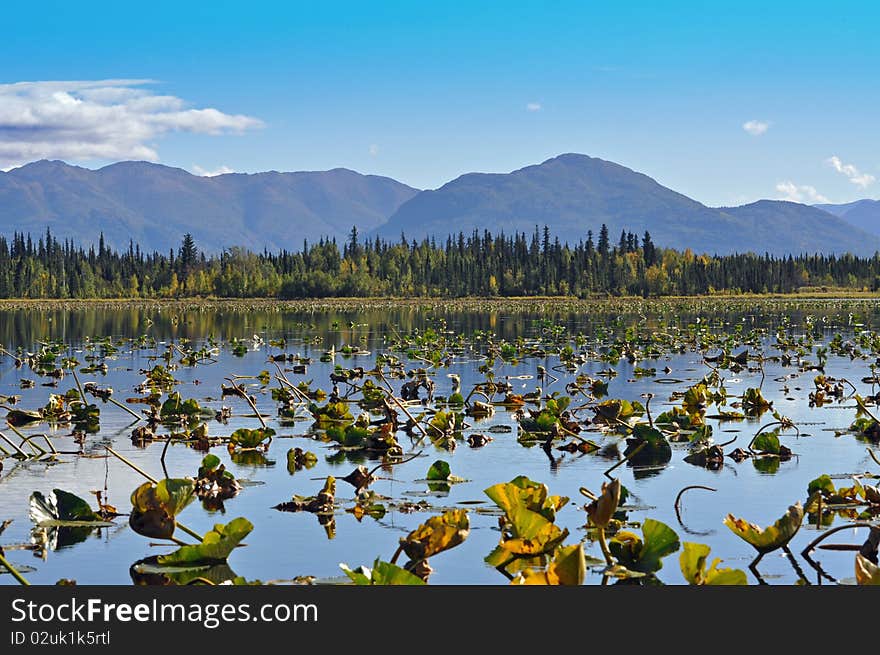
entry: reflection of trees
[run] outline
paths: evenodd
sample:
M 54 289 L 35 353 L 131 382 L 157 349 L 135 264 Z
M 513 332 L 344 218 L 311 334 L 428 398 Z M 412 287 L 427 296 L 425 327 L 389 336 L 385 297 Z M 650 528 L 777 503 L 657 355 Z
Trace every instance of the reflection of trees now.
M 329 342 L 354 343 L 363 336 L 394 333 L 404 334 L 441 323 L 465 335 L 490 327 L 501 339 L 510 339 L 535 332 L 539 321 L 549 320 L 563 324 L 573 333 L 588 332 L 608 321 L 600 312 L 586 316 L 582 311 L 548 310 L 543 307 L 501 308 L 497 309 L 452 303 L 437 310 L 435 301 L 399 305 L 351 302 L 346 305 L 331 303 L 319 305 L 257 301 L 186 301 L 166 302 L 96 303 L 88 306 L 59 303 L 25 305 L 5 311 L 0 326 L 0 343 L 9 348 L 20 346 L 30 349 L 37 340 L 52 339 L 78 341 L 85 336 L 106 336 L 133 338 L 146 334 L 162 339 L 202 339 L 209 335 L 219 338 L 244 337 L 253 334 L 255 325 L 272 333 L 312 338 L 316 333 Z M 720 312 L 717 319 L 735 321 L 743 317 L 740 311 Z M 695 319 L 696 313 L 684 311 L 677 317 L 682 324 Z M 790 318 L 794 324 L 798 320 L 795 311 Z M 632 323 L 637 323 L 640 318 L 633 316 Z

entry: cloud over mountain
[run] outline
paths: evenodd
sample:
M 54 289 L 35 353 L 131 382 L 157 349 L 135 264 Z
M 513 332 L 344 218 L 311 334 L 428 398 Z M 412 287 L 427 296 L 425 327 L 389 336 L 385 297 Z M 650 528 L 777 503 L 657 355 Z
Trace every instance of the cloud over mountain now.
M 134 159 L 155 161 L 159 158 L 154 141 L 168 132 L 188 132 L 213 135 L 240 132 L 262 126 L 261 120 L 248 116 L 228 114 L 214 108 L 193 108 L 177 96 L 156 94 L 146 87 L 152 80 L 134 79 L 109 79 L 92 81 L 41 81 L 0 84 L 0 168 L 7 168 L 38 159 L 90 160 L 97 159 Z

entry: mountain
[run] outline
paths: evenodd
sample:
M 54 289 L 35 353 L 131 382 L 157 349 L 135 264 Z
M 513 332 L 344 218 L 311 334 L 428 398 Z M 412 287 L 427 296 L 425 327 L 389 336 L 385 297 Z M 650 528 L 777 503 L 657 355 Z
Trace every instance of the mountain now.
M 880 235 L 880 200 L 864 199 L 849 203 L 836 205 L 830 204 L 814 205 L 818 208 L 838 216 L 854 226 L 874 235 Z
M 880 239 L 855 228 L 832 214 L 801 204 L 766 200 L 735 208 L 711 208 L 663 186 L 651 178 L 615 163 L 579 154 L 566 154 L 505 174 L 468 173 L 435 190 L 423 191 L 406 202 L 375 233 L 394 240 L 403 232 L 410 239 L 432 234 L 443 238 L 451 232 L 480 230 L 531 233 L 536 226 L 548 225 L 553 234 L 572 243 L 585 238 L 589 229 L 596 235 L 603 223 L 608 226 L 612 242 L 616 242 L 623 229 L 642 235 L 647 229 L 656 244 L 710 253 L 751 252 L 783 254 L 820 251 L 871 254 L 880 248 Z
M 875 251 L 880 250 L 880 238 L 856 228 L 846 220 L 817 208 L 787 201 L 762 200 L 738 207 L 723 208 L 722 211 L 738 220 L 744 233 L 752 235 L 751 241 L 756 244 L 749 249 L 759 252 L 769 251 L 781 254 L 822 252 L 827 253 L 839 253 L 848 252 L 864 255 L 873 255 Z M 740 243 L 748 241 L 736 237 L 736 247 L 727 250 L 741 250 Z M 759 243 L 766 240 L 767 247 L 762 248 Z
M 121 162 L 94 170 L 43 160 L 0 174 L 0 232 L 7 234 L 17 230 L 41 235 L 48 226 L 57 238 L 74 238 L 77 242 L 96 243 L 102 231 L 107 244 L 126 248 L 131 238 L 147 251 L 177 247 L 183 234 L 190 232 L 201 250 L 218 251 L 231 246 L 244 246 L 256 250 L 301 247 L 304 238 L 314 242 L 323 236 L 346 237 L 353 224 L 365 232 L 378 226 L 417 190 L 389 178 L 362 174 L 342 168 L 319 172 L 228 174 L 211 177 L 198 177 L 181 169 L 143 162 Z
M 102 232 L 108 245 L 126 248 L 131 238 L 145 251 L 176 249 L 184 232 L 192 233 L 198 247 L 211 253 L 236 245 L 256 250 L 299 249 L 306 238 L 312 243 L 325 236 L 345 240 L 353 224 L 366 236 L 381 236 L 396 241 L 403 232 L 409 239 L 432 235 L 442 240 L 452 233 L 488 230 L 494 233 L 532 232 L 546 224 L 553 235 L 574 244 L 592 230 L 596 238 L 603 222 L 609 227 L 611 243 L 616 243 L 623 229 L 642 235 L 647 230 L 658 245 L 718 254 L 751 251 L 761 253 L 846 252 L 869 255 L 880 249 L 876 215 L 880 202 L 866 200 L 846 206 L 814 207 L 788 202 L 764 200 L 740 207 L 712 208 L 665 187 L 647 176 L 615 163 L 577 154 L 567 154 L 505 174 L 469 173 L 437 189 L 422 192 L 389 178 L 362 174 L 342 168 L 318 172 L 231 174 L 200 178 L 178 168 L 143 162 L 121 162 L 94 170 L 43 160 L 0 174 L 0 234 L 18 231 L 39 235 L 49 227 L 55 236 L 84 244 L 95 243 Z

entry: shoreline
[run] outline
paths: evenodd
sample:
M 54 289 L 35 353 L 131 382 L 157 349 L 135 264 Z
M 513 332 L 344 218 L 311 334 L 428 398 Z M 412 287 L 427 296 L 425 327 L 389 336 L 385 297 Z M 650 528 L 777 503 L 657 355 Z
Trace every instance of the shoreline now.
M 269 298 L 234 298 L 212 297 L 156 298 L 21 299 L 0 299 L 0 311 L 24 309 L 55 309 L 59 310 L 98 309 L 128 307 L 210 308 L 231 308 L 237 310 L 268 308 L 313 309 L 353 309 L 359 306 L 382 307 L 456 306 L 463 309 L 490 308 L 545 308 L 548 303 L 564 308 L 649 304 L 709 302 L 737 302 L 760 301 L 780 302 L 821 301 L 880 301 L 880 292 L 832 290 L 824 291 L 818 290 L 791 294 L 718 294 L 708 295 L 643 297 L 637 296 L 599 296 L 584 298 L 569 296 L 519 296 L 501 297 L 497 296 L 437 297 L 344 297 L 289 299 Z

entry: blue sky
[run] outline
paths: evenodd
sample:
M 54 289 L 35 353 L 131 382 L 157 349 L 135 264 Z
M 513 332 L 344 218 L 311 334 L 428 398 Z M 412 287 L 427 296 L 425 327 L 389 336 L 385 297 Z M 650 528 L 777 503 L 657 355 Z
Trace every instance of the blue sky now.
M 395 178 L 419 188 L 433 188 L 469 171 L 506 172 L 566 152 L 579 152 L 622 163 L 709 205 L 739 204 L 764 197 L 841 202 L 880 195 L 880 158 L 877 9 L 867 2 L 777 2 L 676 2 L 674 9 L 655 2 L 332 2 L 153 2 L 147 4 L 91 2 L 10 3 L 4 6 L 0 51 L 0 169 L 46 156 L 94 167 L 119 159 L 144 158 L 196 172 L 324 169 L 342 166 Z M 59 81 L 60 85 L 16 83 Z

